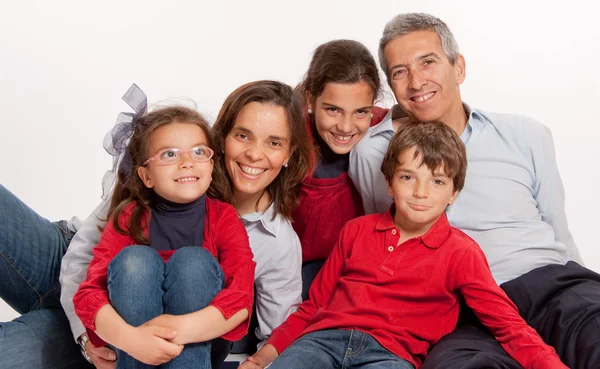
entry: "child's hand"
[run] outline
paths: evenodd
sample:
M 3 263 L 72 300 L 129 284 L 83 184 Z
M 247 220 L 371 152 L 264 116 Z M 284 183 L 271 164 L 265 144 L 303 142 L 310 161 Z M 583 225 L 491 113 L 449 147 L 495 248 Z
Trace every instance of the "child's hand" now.
M 177 332 L 177 335 L 173 338 L 168 340 L 173 343 L 182 345 L 190 342 L 186 340 L 186 333 L 189 326 L 185 321 L 185 315 L 177 315 L 163 314 L 159 316 L 148 321 L 143 325 L 163 327 L 168 328 Z
M 178 356 L 183 349 L 183 345 L 176 344 L 168 341 L 176 338 L 177 332 L 169 328 L 152 325 L 145 324 L 134 329 L 133 336 L 129 341 L 132 344 L 122 349 L 137 360 L 149 365 L 159 365 L 167 362 Z
M 249 356 L 246 360 L 239 365 L 238 369 L 264 369 L 264 366 L 260 363 L 261 362 L 252 356 Z

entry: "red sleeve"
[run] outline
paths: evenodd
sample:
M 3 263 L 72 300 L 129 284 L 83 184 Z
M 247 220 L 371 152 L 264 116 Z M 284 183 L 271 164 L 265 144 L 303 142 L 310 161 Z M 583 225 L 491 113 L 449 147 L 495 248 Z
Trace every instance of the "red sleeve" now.
M 332 298 L 338 281 L 342 274 L 351 245 L 351 241 L 354 237 L 349 236 L 349 226 L 344 227 L 336 244 L 311 286 L 308 299 L 300 305 L 297 311 L 288 317 L 288 319 L 273 331 L 267 343 L 273 345 L 280 354 L 299 337 L 304 330 L 308 327 L 310 322 L 320 308 L 327 306 Z
M 226 319 L 245 308 L 248 312 L 248 319 L 226 334 L 221 337 L 231 341 L 239 340 L 247 333 L 253 306 L 254 292 L 254 279 L 255 265 L 247 233 L 239 216 L 232 206 L 219 206 L 217 219 L 212 237 L 216 245 L 219 262 L 225 277 L 225 286 L 215 297 L 210 304 L 218 309 Z
M 558 356 L 553 348 L 547 345 L 533 328 L 528 325 L 519 314 L 516 306 L 496 283 L 492 275 L 483 252 L 477 244 L 474 244 L 466 250 L 457 267 L 453 269 L 457 271 L 456 280 L 456 286 L 463 295 L 468 306 L 471 307 L 481 322 L 487 326 L 508 354 L 520 363 L 524 369 L 535 369 L 539 368 L 556 369 L 567 369 Z
M 77 292 L 74 296 L 73 301 L 76 313 L 88 331 L 95 331 L 95 318 L 97 313 L 102 306 L 110 303 L 107 288 L 107 272 L 110 261 L 124 248 L 132 244 L 131 237 L 118 233 L 114 228 L 112 220 L 109 219 L 103 232 L 99 243 L 92 250 L 93 258 L 89 265 L 86 279 L 81 283 Z M 126 208 L 123 212 L 119 220 L 121 227 L 126 230 L 130 214 L 130 208 Z M 96 347 L 104 345 L 103 341 L 98 338 L 94 335 L 90 335 L 90 338 Z

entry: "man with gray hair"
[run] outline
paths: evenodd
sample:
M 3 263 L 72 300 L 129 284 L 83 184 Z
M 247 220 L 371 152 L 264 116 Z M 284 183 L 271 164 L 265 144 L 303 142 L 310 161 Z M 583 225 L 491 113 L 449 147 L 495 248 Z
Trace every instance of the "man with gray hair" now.
M 415 121 L 441 121 L 455 130 L 466 145 L 468 162 L 466 184 L 456 200 L 446 211 L 450 223 L 475 239 L 484 251 L 494 277 L 518 308 L 521 315 L 557 352 L 565 364 L 572 368 L 600 368 L 600 275 L 584 267 L 567 225 L 564 201 L 564 191 L 555 160 L 553 141 L 549 129 L 533 119 L 524 116 L 491 113 L 471 108 L 461 100 L 460 87 L 466 76 L 465 61 L 451 32 L 444 22 L 428 14 L 409 13 L 396 16 L 385 27 L 379 48 L 380 63 L 398 103 L 378 125 L 372 127 L 351 152 L 349 174 L 361 194 L 365 211 L 371 213 L 387 211 L 392 201 L 387 192 L 387 184 L 380 169 L 389 141 L 400 125 Z M 457 329 L 436 344 L 423 364 L 424 369 L 438 369 L 521 368 L 482 326 L 467 308 Z

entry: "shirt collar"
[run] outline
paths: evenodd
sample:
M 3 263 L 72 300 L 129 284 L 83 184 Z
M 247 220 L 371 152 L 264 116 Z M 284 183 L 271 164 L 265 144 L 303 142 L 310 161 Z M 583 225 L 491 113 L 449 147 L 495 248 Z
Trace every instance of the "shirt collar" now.
M 395 104 L 388 112 L 380 123 L 372 127 L 370 137 L 374 136 L 382 133 L 388 131 L 394 132 L 393 120 L 408 116 L 406 112 L 403 111 L 399 104 Z M 478 112 L 472 109 L 467 103 L 463 102 L 463 107 L 468 117 L 467 123 L 465 129 L 461 135 L 461 138 L 465 143 L 472 134 L 475 128 L 477 128 L 479 123 L 485 121 L 484 117 Z
M 465 129 L 460 136 L 461 140 L 466 143 L 467 143 L 470 138 L 480 129 L 482 123 L 486 123 L 486 118 L 482 114 L 476 110 L 473 110 L 468 104 L 463 102 L 463 107 L 468 117 L 467 123 Z
M 374 136 L 379 134 L 383 132 L 389 131 L 394 132 L 393 124 L 393 120 L 408 116 L 401 108 L 397 103 L 390 109 L 381 122 L 373 127 L 372 128 L 370 136 Z
M 426 247 L 434 249 L 441 247 L 442 243 L 447 239 L 450 231 L 450 226 L 445 213 L 443 212 L 438 220 L 427 233 L 419 237 L 421 241 Z M 394 222 L 395 205 L 392 204 L 389 210 L 381 215 L 376 225 L 376 230 L 381 231 L 386 231 L 393 228 L 397 228 Z
M 278 232 L 280 227 L 281 217 L 276 215 L 273 219 L 275 203 L 274 205 L 274 201 L 264 212 L 258 212 L 246 214 L 240 217 L 244 224 L 251 223 L 255 223 L 260 222 L 263 229 L 274 237 L 277 237 Z

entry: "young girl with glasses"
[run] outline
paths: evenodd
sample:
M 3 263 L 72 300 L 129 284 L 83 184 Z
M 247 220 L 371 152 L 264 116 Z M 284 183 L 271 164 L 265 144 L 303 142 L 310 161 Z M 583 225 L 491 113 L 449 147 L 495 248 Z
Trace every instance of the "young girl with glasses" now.
M 211 347 L 218 337 L 230 340 L 240 339 L 246 332 L 253 301 L 254 263 L 246 232 L 235 209 L 230 205 L 205 196 L 212 179 L 213 161 L 213 145 L 208 125 L 204 118 L 196 112 L 182 107 L 166 107 L 141 117 L 135 121 L 133 134 L 127 147 L 131 169 L 121 173 L 113 194 L 106 225 L 99 244 L 94 248 L 86 279 L 81 285 L 73 300 L 76 312 L 87 329 L 94 346 L 104 346 L 104 341 L 115 347 L 118 355 L 117 368 L 146 368 L 151 365 L 173 368 L 211 368 Z

